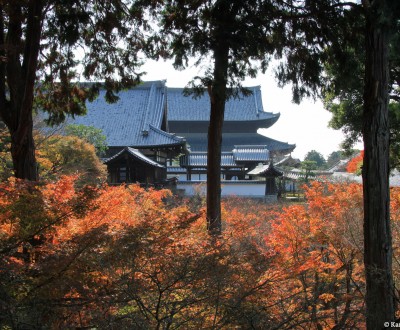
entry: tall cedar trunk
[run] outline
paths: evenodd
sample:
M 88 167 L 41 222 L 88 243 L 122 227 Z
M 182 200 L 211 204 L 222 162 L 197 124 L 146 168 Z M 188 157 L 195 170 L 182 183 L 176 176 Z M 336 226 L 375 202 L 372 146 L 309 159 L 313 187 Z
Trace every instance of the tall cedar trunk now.
M 34 88 L 40 46 L 42 22 L 42 14 L 43 5 L 41 0 L 30 0 L 28 6 L 25 39 L 23 43 L 22 36 L 23 30 L 21 24 L 21 19 L 22 11 L 21 6 L 18 2 L 10 4 L 8 8 L 9 12 L 9 20 L 7 37 L 4 44 L 6 49 L 5 55 L 7 64 L 2 63 L 0 72 L 2 76 L 0 81 L 1 101 L 3 105 L 0 109 L 1 117 L 8 128 L 11 136 L 11 151 L 15 175 L 17 178 L 26 179 L 34 181 L 38 181 L 38 176 L 33 136 L 33 124 L 32 115 Z M 22 65 L 21 62 L 21 54 L 15 50 L 20 48 L 20 44 L 24 44 L 24 51 L 22 55 Z M 7 89 L 4 77 L 7 76 Z M 6 101 L 7 93 L 10 99 Z M 3 18 L 0 23 L 3 25 Z
M 30 113 L 28 114 L 29 120 L 26 120 L 25 125 L 20 124 L 20 130 L 24 130 L 22 135 L 18 130 L 11 133 L 11 152 L 14 170 L 15 177 L 22 179 L 25 179 L 33 181 L 38 181 L 38 172 L 36 160 L 35 155 L 35 149 L 33 135 L 32 106 L 30 109 Z
M 210 122 L 208 130 L 208 147 L 207 170 L 207 228 L 209 233 L 215 235 L 220 234 L 222 229 L 221 220 L 221 155 L 222 133 L 223 123 L 224 119 L 225 103 L 227 95 L 227 75 L 229 48 L 227 44 L 223 39 L 223 26 L 220 26 L 219 36 L 221 41 L 214 49 L 214 78 L 213 83 L 209 91 L 211 107 L 210 118 Z
M 363 181 L 364 203 L 364 246 L 365 250 L 364 259 L 366 274 L 366 292 L 367 328 L 373 330 L 383 328 L 383 324 L 394 319 L 394 305 L 392 267 L 392 247 L 389 208 L 389 139 L 388 114 L 388 86 L 389 82 L 388 59 L 388 29 L 382 28 L 377 21 L 379 16 L 371 13 L 367 18 L 366 45 L 366 63 L 364 101 L 364 117 L 363 130 L 364 146 Z

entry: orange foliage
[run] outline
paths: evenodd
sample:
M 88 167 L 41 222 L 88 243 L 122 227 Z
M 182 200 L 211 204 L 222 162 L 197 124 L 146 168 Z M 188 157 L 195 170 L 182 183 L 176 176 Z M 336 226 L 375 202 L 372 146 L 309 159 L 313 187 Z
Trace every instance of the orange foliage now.
M 393 253 L 394 256 L 393 261 L 393 275 L 395 283 L 400 283 L 400 261 L 399 257 L 400 253 L 400 197 L 400 187 L 395 187 L 390 189 L 390 210 L 392 235 Z
M 363 296 L 364 292 L 362 226 L 362 188 L 355 184 L 324 184 L 316 182 L 306 189 L 307 203 L 286 207 L 265 205 L 259 202 L 236 199 L 226 200 L 223 205 L 224 229 L 220 238 L 207 235 L 204 210 L 194 208 L 190 201 L 178 200 L 168 191 L 145 190 L 136 185 L 98 188 L 88 187 L 76 188 L 76 177 L 65 176 L 55 183 L 37 185 L 13 179 L 0 185 L 0 280 L 1 286 L 0 305 L 0 327 L 33 327 L 38 324 L 51 328 L 91 327 L 96 328 L 179 328 L 198 329 L 211 328 L 302 329 L 364 328 Z M 394 237 L 399 234 L 400 206 L 400 190 L 393 189 L 391 205 Z M 400 278 L 399 267 L 395 265 L 395 279 Z M 398 241 L 394 238 L 394 252 L 398 252 Z
M 363 328 L 363 296 L 362 289 L 364 285 L 363 273 L 362 212 L 362 189 L 360 185 L 354 184 L 342 185 L 314 182 L 306 191 L 307 205 L 297 205 L 286 208 L 278 218 L 273 222 L 271 234 L 267 237 L 270 243 L 275 249 L 277 254 L 275 268 L 280 274 L 281 279 L 280 284 L 276 289 L 276 303 L 279 307 L 273 312 L 277 315 L 282 314 L 282 310 L 291 310 L 294 316 L 291 322 L 293 327 L 301 326 L 310 329 L 353 328 Z
M 363 150 L 362 150 L 359 155 L 358 155 L 350 160 L 346 167 L 346 171 L 349 173 L 353 173 L 360 174 L 360 170 L 363 162 L 364 152 Z

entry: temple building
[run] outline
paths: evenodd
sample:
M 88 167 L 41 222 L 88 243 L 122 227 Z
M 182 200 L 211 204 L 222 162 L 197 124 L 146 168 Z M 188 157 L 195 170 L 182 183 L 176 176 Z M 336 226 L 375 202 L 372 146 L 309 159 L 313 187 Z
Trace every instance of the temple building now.
M 200 98 L 184 96 L 182 88 L 167 88 L 164 81 L 143 82 L 137 87 L 117 93 L 119 100 L 115 103 L 107 103 L 104 98 L 105 91 L 101 91 L 99 97 L 94 101 L 87 104 L 87 114 L 70 120 L 70 123 L 93 126 L 102 130 L 109 148 L 104 162 L 108 168 L 110 183 L 127 183 L 156 184 L 166 182 L 171 178 L 177 177 L 181 181 L 191 182 L 206 180 L 207 158 L 207 134 L 210 111 L 210 104 L 207 92 Z M 252 93 L 238 96 L 227 101 L 226 106 L 222 142 L 222 179 L 232 181 L 250 181 L 249 173 L 260 164 L 265 164 L 289 154 L 296 146 L 275 140 L 257 133 L 257 129 L 270 127 L 278 120 L 280 115 L 263 111 L 260 86 L 248 88 Z
M 241 94 L 237 97 L 229 99 L 226 103 L 222 142 L 222 159 L 221 164 L 223 180 L 243 180 L 248 178 L 248 172 L 255 168 L 259 163 L 267 164 L 271 161 L 280 159 L 294 150 L 295 145 L 278 141 L 262 135 L 257 132 L 259 128 L 268 128 L 275 124 L 280 115 L 264 111 L 262 102 L 260 86 L 246 88 L 252 92 L 249 96 Z M 207 93 L 200 97 L 195 99 L 191 97 L 183 96 L 183 88 L 168 88 L 168 122 L 170 130 L 180 136 L 184 136 L 190 149 L 190 153 L 180 158 L 179 166 L 167 168 L 169 175 L 178 175 L 182 180 L 185 174 L 187 180 L 204 180 L 207 166 L 207 133 L 210 114 L 210 101 Z
M 106 142 L 108 146 L 107 156 L 104 161 L 108 168 L 109 183 L 130 183 L 153 184 L 162 183 L 167 177 L 167 163 L 179 155 L 186 152 L 186 142 L 184 138 L 168 132 L 167 111 L 167 91 L 164 81 L 156 81 L 154 82 L 146 82 L 134 88 L 127 90 L 118 93 L 119 100 L 115 103 L 107 103 L 104 98 L 105 91 L 100 91 L 100 95 L 95 101 L 87 103 L 87 114 L 73 119 L 70 123 L 91 126 L 101 129 L 106 138 Z

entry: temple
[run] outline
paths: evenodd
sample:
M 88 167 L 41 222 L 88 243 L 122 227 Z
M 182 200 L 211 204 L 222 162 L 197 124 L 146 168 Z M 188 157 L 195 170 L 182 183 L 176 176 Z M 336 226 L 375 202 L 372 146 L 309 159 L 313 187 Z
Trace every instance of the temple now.
M 222 141 L 222 159 L 221 164 L 223 180 L 246 180 L 248 172 L 255 168 L 260 163 L 267 163 L 281 158 L 294 150 L 295 145 L 282 142 L 269 138 L 258 133 L 258 129 L 271 127 L 279 118 L 280 114 L 265 112 L 263 109 L 260 86 L 246 88 L 251 92 L 248 96 L 241 93 L 236 97 L 229 99 L 226 103 Z M 179 167 L 170 167 L 167 172 L 171 175 L 179 175 L 183 180 L 183 174 L 186 174 L 186 180 L 204 180 L 207 166 L 207 133 L 210 114 L 210 103 L 208 93 L 196 98 L 184 96 L 182 88 L 168 88 L 168 124 L 171 131 L 186 138 L 191 153 L 180 158 Z
M 154 81 L 143 83 L 134 88 L 118 93 L 119 100 L 115 103 L 107 103 L 104 98 L 105 91 L 101 91 L 99 97 L 94 101 L 87 104 L 87 114 L 74 119 L 69 122 L 102 128 L 109 148 L 104 162 L 108 168 L 110 183 L 129 183 L 154 184 L 166 182 L 171 178 L 177 178 L 181 181 L 197 181 L 206 179 L 207 161 L 207 134 L 210 111 L 210 103 L 207 93 L 198 98 L 183 95 L 183 88 L 167 88 L 164 81 Z M 271 127 L 281 115 L 263 111 L 260 86 L 248 88 L 252 93 L 241 94 L 227 101 L 226 106 L 222 142 L 222 180 L 252 180 L 248 173 L 253 170 L 260 164 L 267 164 L 293 151 L 295 145 L 274 140 L 258 133 L 258 129 Z
M 166 88 L 164 81 L 156 81 L 143 83 L 137 87 L 118 93 L 119 100 L 115 103 L 107 103 L 104 98 L 105 90 L 100 91 L 100 95 L 95 101 L 87 103 L 87 114 L 73 119 L 69 123 L 80 124 L 100 128 L 105 136 L 108 147 L 107 156 L 103 161 L 108 167 L 109 183 L 128 183 L 155 184 L 164 182 L 167 177 L 167 163 L 179 155 L 186 152 L 186 142 L 184 138 L 168 132 Z

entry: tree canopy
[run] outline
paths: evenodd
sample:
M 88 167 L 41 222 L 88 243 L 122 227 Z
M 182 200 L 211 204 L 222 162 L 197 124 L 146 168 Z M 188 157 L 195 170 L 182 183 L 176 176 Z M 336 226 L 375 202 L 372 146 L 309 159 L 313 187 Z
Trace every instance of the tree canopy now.
M 363 265 L 362 230 L 362 186 L 357 184 L 333 184 L 314 182 L 305 189 L 305 203 L 274 207 L 257 202 L 235 198 L 223 200 L 222 211 L 227 220 L 225 229 L 217 241 L 205 232 L 205 212 L 181 200 L 177 203 L 167 190 L 142 189 L 137 185 L 123 186 L 79 187 L 74 176 L 62 176 L 55 182 L 38 184 L 13 178 L 6 182 L 0 182 L 0 327 L 33 329 L 40 327 L 52 328 L 145 329 L 167 328 L 204 329 L 216 328 L 223 329 L 344 329 L 365 328 L 365 275 Z M 396 233 L 400 230 L 400 190 L 396 188 L 391 191 L 394 202 L 391 206 Z M 395 274 L 399 277 L 400 267 L 395 264 Z M 399 246 L 400 235 L 396 235 L 394 243 Z
M 344 33 L 340 37 L 341 42 L 334 47 L 326 48 L 328 59 L 325 63 L 326 83 L 322 90 L 322 94 L 325 108 L 332 113 L 332 118 L 330 122 L 330 126 L 335 129 L 341 129 L 346 135 L 343 145 L 345 150 L 350 150 L 354 144 L 362 138 L 363 126 L 363 102 L 365 67 L 365 36 L 362 31 L 365 25 L 365 17 L 360 14 L 360 19 L 350 23 L 353 27 L 341 32 Z M 389 109 L 390 145 L 390 160 L 391 168 L 396 168 L 399 164 L 398 149 L 399 151 L 400 103 L 399 105 L 400 97 L 398 86 L 400 81 L 399 32 L 399 27 L 397 26 L 397 33 L 391 33 L 389 49 L 389 59 L 390 81 L 389 94 L 390 98 Z
M 84 88 L 75 82 L 83 79 L 97 82 L 101 80 L 107 91 L 106 97 L 110 101 L 117 99 L 112 91 L 136 84 L 140 76 L 136 71 L 138 63 L 138 51 L 141 47 L 141 31 L 134 26 L 139 18 L 132 10 L 133 0 L 114 0 L 102 2 L 90 1 L 83 3 L 77 0 L 29 0 L 20 1 L 8 0 L 0 3 L 0 116 L 11 134 L 11 151 L 15 175 L 19 178 L 38 180 L 32 133 L 32 111 L 34 107 L 50 113 L 49 122 L 54 123 L 62 121 L 66 115 L 77 115 L 85 112 L 85 100 L 94 98 L 100 85 L 96 83 Z
M 316 167 L 321 169 L 326 167 L 326 161 L 323 155 L 315 150 L 310 150 L 305 156 L 304 160 L 307 161 L 311 161 L 315 162 Z
M 269 2 L 253 0 L 249 1 L 233 1 L 221 0 L 211 1 L 202 0 L 198 1 L 161 1 L 155 2 L 139 1 L 138 7 L 142 10 L 149 10 L 159 25 L 151 39 L 152 43 L 148 53 L 155 58 L 160 56 L 173 58 L 175 67 L 181 69 L 187 67 L 189 58 L 194 57 L 196 65 L 201 65 L 205 68 L 202 76 L 194 77 L 187 91 L 195 96 L 207 92 L 210 98 L 210 105 L 211 109 L 208 139 L 207 184 L 207 216 L 210 232 L 221 233 L 221 211 L 220 207 L 221 191 L 220 185 L 221 181 L 221 150 L 222 128 L 224 117 L 225 101 L 232 96 L 238 96 L 240 91 L 248 94 L 249 92 L 241 88 L 241 81 L 248 76 L 255 76 L 258 69 L 265 70 L 271 54 L 275 51 L 274 34 L 277 29 L 277 22 L 272 19 L 274 14 L 273 7 Z
M 156 58 L 160 56 L 173 59 L 176 68 L 181 69 L 186 67 L 190 58 L 194 58 L 195 65 L 200 65 L 204 68 L 202 76 L 194 77 L 188 87 L 187 93 L 196 95 L 207 92 L 210 98 L 211 113 L 208 140 L 207 187 L 207 208 L 209 225 L 218 233 L 221 229 L 220 188 L 221 135 L 224 115 L 225 100 L 230 97 L 237 97 L 239 92 L 250 93 L 241 87 L 241 83 L 246 76 L 254 77 L 258 71 L 265 71 L 272 56 L 279 58 L 285 57 L 285 62 L 278 68 L 278 77 L 281 84 L 293 82 L 293 99 L 298 103 L 303 96 L 315 95 L 320 87 L 322 67 L 318 64 L 321 57 L 321 48 L 335 37 L 329 24 L 322 24 L 322 20 L 329 16 L 329 21 L 338 24 L 335 18 L 341 16 L 341 12 L 330 6 L 330 1 L 313 2 L 303 1 L 294 2 L 258 0 L 242 1 L 214 0 L 186 1 L 138 1 L 138 11 L 149 11 L 149 16 L 154 17 L 158 25 L 150 39 L 151 43 L 147 50 L 150 55 Z
M 68 135 L 76 136 L 80 138 L 93 145 L 96 149 L 97 154 L 100 156 L 104 154 L 108 148 L 106 141 L 106 136 L 102 134 L 102 130 L 92 126 L 88 126 L 75 124 L 70 124 L 65 127 L 65 133 Z
M 76 136 L 66 136 L 55 135 L 47 137 L 36 137 L 36 141 L 41 140 L 36 151 L 39 167 L 39 173 L 42 179 L 46 181 L 54 181 L 62 175 L 79 175 L 78 184 L 82 185 L 86 184 L 95 185 L 101 184 L 105 182 L 107 177 L 107 168 L 101 161 L 96 154 L 95 147 L 91 144 Z

